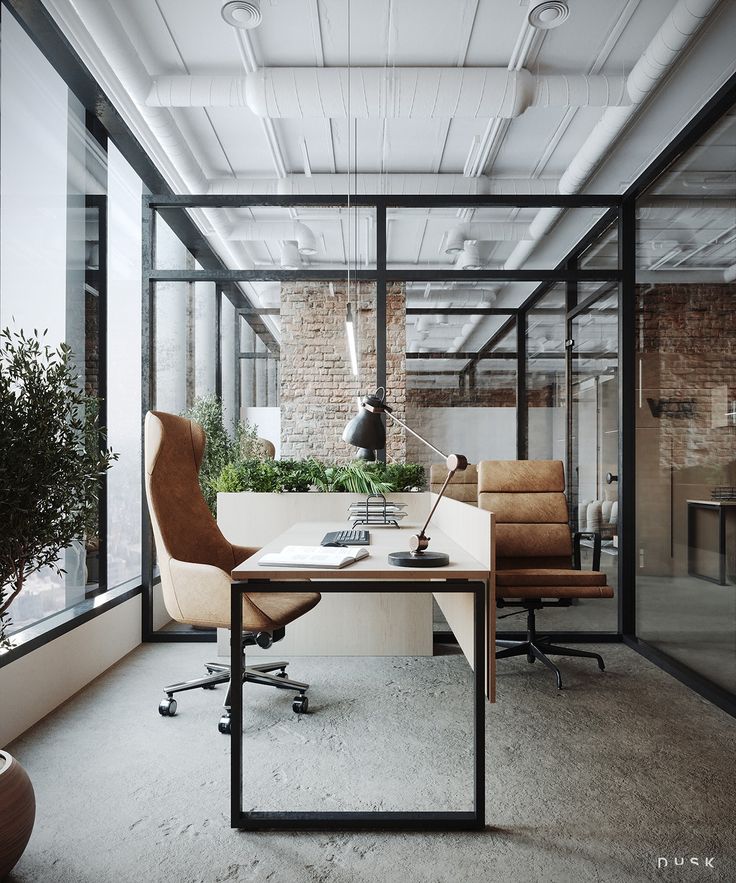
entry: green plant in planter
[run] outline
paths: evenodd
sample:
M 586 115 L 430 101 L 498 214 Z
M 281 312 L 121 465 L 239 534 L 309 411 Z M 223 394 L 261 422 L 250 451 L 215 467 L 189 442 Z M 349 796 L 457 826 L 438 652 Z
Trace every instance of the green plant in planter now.
M 426 486 L 426 475 L 424 467 L 419 464 L 408 464 L 395 462 L 389 463 L 374 462 L 367 464 L 367 468 L 376 473 L 383 480 L 390 484 L 392 492 L 406 492 L 414 490 L 423 490 Z
M 234 439 L 227 431 L 224 424 L 221 400 L 215 394 L 196 398 L 192 406 L 184 415 L 200 424 L 205 432 L 206 444 L 200 471 L 200 484 L 203 495 L 212 513 L 216 514 L 216 485 L 225 467 L 246 460 L 263 458 L 262 443 L 258 436 L 258 426 L 247 422 L 237 425 Z
M 391 483 L 362 461 L 354 460 L 342 465 L 327 466 L 319 463 L 315 475 L 315 483 L 319 490 L 326 492 L 347 492 L 363 494 L 384 494 L 395 490 Z
M 60 574 L 65 573 L 59 564 L 59 554 L 75 540 L 82 540 L 87 532 L 96 533 L 99 480 L 119 456 L 110 449 L 100 449 L 100 429 L 96 423 L 100 400 L 87 394 L 80 388 L 71 348 L 65 343 L 54 349 L 44 344 L 43 335 L 12 332 L 6 328 L 0 334 L 0 526 L 0 646 L 7 646 L 8 609 L 32 573 L 48 567 Z
M 212 485 L 214 493 L 238 492 L 247 491 L 276 493 L 285 492 L 308 492 L 315 481 L 315 461 L 275 460 L 248 459 L 228 463 Z

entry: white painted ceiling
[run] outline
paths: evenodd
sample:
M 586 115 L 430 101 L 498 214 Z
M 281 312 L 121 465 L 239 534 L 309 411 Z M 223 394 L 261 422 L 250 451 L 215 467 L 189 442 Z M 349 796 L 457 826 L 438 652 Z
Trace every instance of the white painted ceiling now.
M 526 69 L 533 77 L 586 76 L 628 77 L 677 6 L 670 0 L 569 0 L 570 18 L 557 29 L 545 31 L 530 27 L 527 17 L 535 0 L 261 0 L 263 22 L 254 30 L 240 31 L 222 21 L 220 0 L 44 0 L 176 190 L 226 192 L 347 192 L 348 187 L 363 192 L 554 192 L 605 112 L 603 107 L 532 106 L 512 118 L 393 118 L 387 114 L 350 123 L 344 118 L 263 118 L 244 106 L 151 108 L 146 101 L 151 86 L 159 77 L 242 77 L 258 69 L 364 67 L 400 70 L 405 67 Z M 598 164 L 602 171 L 581 192 L 620 193 L 662 148 L 662 136 L 675 134 L 735 68 L 736 2 L 696 0 L 707 13 L 704 26 L 673 62 L 674 73 L 641 106 L 625 140 L 615 141 Z M 736 128 L 732 119 L 717 134 L 716 143 L 693 156 L 686 176 L 661 184 L 660 196 L 722 198 L 714 207 L 684 205 L 678 213 L 653 211 L 641 221 L 639 259 L 645 270 L 725 269 L 734 263 Z M 245 240 L 233 235 L 243 221 L 304 221 L 316 236 L 316 254 L 299 259 L 305 268 L 375 266 L 375 222 L 371 211 L 256 208 L 198 216 L 214 245 L 230 266 L 279 267 L 282 240 L 268 235 Z M 389 211 L 387 236 L 389 267 L 424 267 L 454 271 L 457 255 L 445 252 L 448 231 L 459 222 L 490 225 L 493 231 L 479 246 L 483 266 L 507 266 L 537 211 L 507 209 Z M 413 315 L 408 320 L 408 350 L 477 349 L 500 325 L 504 318 L 482 317 L 469 330 L 467 315 L 418 333 Z M 554 266 L 596 215 L 580 211 L 576 220 L 566 217 L 529 248 L 523 266 Z M 431 300 L 447 306 L 471 303 L 479 292 L 450 283 L 431 292 Z M 610 267 L 617 257 L 613 235 L 589 254 L 587 267 Z M 495 305 L 516 306 L 529 293 L 529 286 L 515 285 L 492 291 Z M 457 360 L 412 362 L 412 370 L 458 367 Z M 250 295 L 267 300 L 271 288 L 253 286 Z M 409 299 L 427 298 L 410 287 Z

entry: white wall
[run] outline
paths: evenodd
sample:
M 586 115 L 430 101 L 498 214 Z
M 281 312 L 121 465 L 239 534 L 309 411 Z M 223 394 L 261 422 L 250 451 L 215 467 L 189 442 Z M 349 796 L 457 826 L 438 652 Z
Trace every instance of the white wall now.
M 13 662 L 0 669 L 0 695 L 2 699 L 2 715 L 0 719 L 0 746 L 4 746 L 35 724 L 140 644 L 141 612 L 141 597 L 137 596 Z

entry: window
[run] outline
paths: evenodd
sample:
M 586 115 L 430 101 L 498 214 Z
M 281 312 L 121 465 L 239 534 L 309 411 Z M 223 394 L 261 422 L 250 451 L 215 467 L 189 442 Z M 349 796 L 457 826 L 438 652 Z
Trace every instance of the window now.
M 108 443 L 120 454 L 100 492 L 98 531 L 75 542 L 61 554 L 62 576 L 47 570 L 32 575 L 10 609 L 11 635 L 108 589 L 133 580 L 139 583 L 141 570 L 140 489 L 141 237 L 141 181 L 118 151 L 88 121 L 85 109 L 9 12 L 3 6 L 0 99 L 3 125 L 0 140 L 0 325 L 28 331 L 47 329 L 47 341 L 52 347 L 63 341 L 72 346 L 81 382 L 89 394 L 102 398 L 100 419 L 107 427 Z

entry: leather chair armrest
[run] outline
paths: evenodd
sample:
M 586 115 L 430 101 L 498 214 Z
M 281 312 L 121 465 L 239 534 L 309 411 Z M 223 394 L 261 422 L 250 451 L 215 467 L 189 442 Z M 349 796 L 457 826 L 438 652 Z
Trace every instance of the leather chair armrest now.
M 592 571 L 600 571 L 601 549 L 601 536 L 600 532 L 594 531 L 576 531 L 573 535 L 573 569 L 581 570 L 581 539 L 584 537 L 593 539 L 593 554 Z

